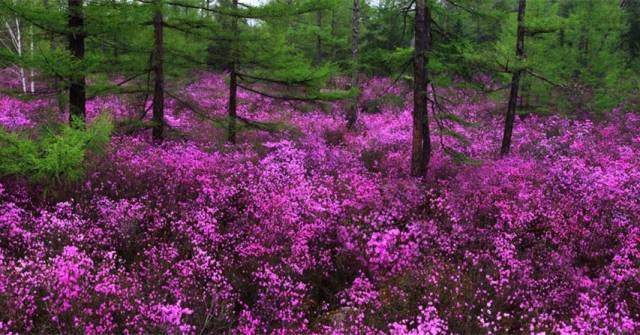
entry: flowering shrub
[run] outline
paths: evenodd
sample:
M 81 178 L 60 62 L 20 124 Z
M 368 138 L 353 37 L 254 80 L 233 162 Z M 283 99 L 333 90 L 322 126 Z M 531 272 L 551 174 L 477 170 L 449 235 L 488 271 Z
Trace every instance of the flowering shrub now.
M 239 114 L 256 120 L 286 122 L 294 127 L 274 134 L 251 130 L 241 133 L 242 143 L 235 146 L 223 145 L 220 132 L 187 110 L 169 102 L 168 119 L 174 130 L 190 134 L 189 139 L 172 140 L 155 147 L 141 134 L 114 136 L 109 148 L 62 202 L 52 203 L 31 196 L 30 186 L 8 178 L 0 183 L 0 333 L 31 333 L 310 334 L 408 334 L 489 333 L 632 334 L 640 331 L 640 125 L 640 117 L 614 110 L 609 120 L 595 122 L 531 116 L 516 123 L 513 155 L 502 160 L 494 157 L 500 141 L 500 115 L 494 113 L 494 104 L 468 92 L 450 92 L 451 110 L 478 126 L 458 128 L 471 142 L 465 147 L 433 126 L 435 149 L 428 177 L 418 181 L 408 176 L 411 103 L 361 116 L 355 132 L 345 132 L 341 104 L 334 104 L 332 110 L 299 111 L 294 103 L 271 101 L 243 91 Z M 213 116 L 224 116 L 224 79 L 207 73 L 183 92 Z M 442 153 L 441 145 L 452 146 L 483 162 L 478 166 L 460 165 Z M 96 110 L 112 109 L 116 118 L 128 116 L 125 102 L 105 99 Z M 388 81 L 372 80 L 362 89 L 366 98 L 384 91 Z M 393 94 L 403 94 L 401 87 L 392 87 Z M 326 136 L 339 133 L 340 142 Z M 16 110 L 29 116 L 31 109 Z

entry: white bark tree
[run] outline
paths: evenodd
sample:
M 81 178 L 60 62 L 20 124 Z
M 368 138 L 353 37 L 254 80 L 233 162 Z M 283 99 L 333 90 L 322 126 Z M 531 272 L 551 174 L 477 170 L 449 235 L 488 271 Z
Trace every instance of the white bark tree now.
M 16 53 L 19 58 L 24 57 L 26 52 L 25 47 L 25 36 L 23 27 L 20 20 L 17 17 L 13 19 L 6 19 L 3 23 L 9 38 L 9 44 L 4 40 L 0 39 L 0 41 L 4 47 Z M 32 68 L 29 72 L 29 75 L 27 76 L 24 66 L 15 63 L 18 78 L 20 82 L 23 93 L 35 93 L 34 71 Z M 34 37 L 33 26 L 30 26 L 29 31 L 29 54 L 33 55 L 34 49 Z

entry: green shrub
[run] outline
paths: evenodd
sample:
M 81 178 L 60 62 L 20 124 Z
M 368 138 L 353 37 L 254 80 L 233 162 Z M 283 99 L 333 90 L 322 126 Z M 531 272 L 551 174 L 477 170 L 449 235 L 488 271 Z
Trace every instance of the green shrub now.
M 82 122 L 75 123 L 73 127 L 68 125 L 62 125 L 58 127 L 46 127 L 33 139 L 22 133 L 12 133 L 0 128 L 0 177 L 13 176 L 19 176 L 24 177 L 34 182 L 49 185 L 67 184 L 81 179 L 84 174 L 87 157 L 101 153 L 109 142 L 111 132 L 113 127 L 111 119 L 104 113 L 89 125 L 86 128 Z

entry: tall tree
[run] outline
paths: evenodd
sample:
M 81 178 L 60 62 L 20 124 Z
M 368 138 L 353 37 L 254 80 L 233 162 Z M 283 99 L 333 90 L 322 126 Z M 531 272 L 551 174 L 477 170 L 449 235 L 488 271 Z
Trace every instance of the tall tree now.
M 83 62 L 85 53 L 85 37 L 83 0 L 68 0 L 68 36 L 69 50 L 71 54 L 78 63 L 81 68 L 74 71 L 70 79 L 69 90 L 69 101 L 70 123 L 75 119 L 84 121 L 86 112 L 86 90 L 84 66 Z
M 2 20 L 9 36 L 10 43 L 1 42 L 5 47 L 9 48 L 9 44 L 14 50 L 18 59 L 22 58 L 26 52 L 26 37 L 24 25 L 19 17 L 8 17 Z M 27 92 L 34 93 L 35 87 L 33 69 L 30 70 L 29 79 L 26 73 L 24 65 L 19 64 L 14 64 L 17 68 L 17 74 L 22 88 L 22 92 L 26 94 Z M 29 30 L 30 34 L 29 45 L 30 57 L 33 57 L 34 45 L 33 25 L 32 24 Z
M 164 134 L 164 48 L 164 36 L 163 29 L 164 25 L 163 12 L 163 5 L 162 0 L 155 0 L 154 5 L 154 16 L 153 20 L 154 32 L 154 41 L 153 62 L 154 82 L 153 105 L 153 121 L 152 136 L 154 141 L 159 142 L 163 140 Z
M 351 89 L 359 90 L 359 69 L 358 65 L 360 29 L 360 0 L 353 0 L 352 17 L 352 62 L 351 85 Z M 347 128 L 351 130 L 357 121 L 358 105 L 358 94 L 353 98 L 353 102 L 348 111 L 347 120 Z
M 501 151 L 501 155 L 504 156 L 508 154 L 510 150 L 512 136 L 515 119 L 516 109 L 518 101 L 518 95 L 520 80 L 522 73 L 523 72 L 519 64 L 512 72 L 512 76 L 509 99 L 505 119 L 504 130 Z M 523 60 L 525 56 L 524 50 L 525 26 L 525 16 L 526 0 L 519 0 L 518 13 L 517 19 L 518 23 L 516 41 L 516 56 L 518 60 Z
M 227 109 L 227 141 L 235 144 L 239 125 L 250 128 L 271 129 L 276 126 L 244 119 L 237 114 L 238 103 L 237 94 L 240 89 L 275 99 L 303 101 L 331 100 L 345 96 L 345 92 L 319 92 L 329 74 L 328 67 L 313 68 L 286 40 L 286 31 L 281 25 L 292 17 L 328 8 L 326 1 L 304 1 L 288 3 L 271 2 L 259 7 L 246 6 L 237 0 L 228 3 L 220 2 L 217 7 L 209 9 L 217 14 L 223 24 L 218 27 L 220 31 L 215 32 L 214 40 L 219 46 L 213 49 L 228 50 L 225 54 L 210 55 L 210 60 L 225 64 L 229 75 L 229 89 Z M 269 87 L 279 90 L 278 94 L 267 92 Z M 254 25 L 248 24 L 248 18 L 261 23 Z M 284 91 L 296 91 L 292 95 L 281 93 Z
M 229 86 L 228 109 L 228 116 L 229 120 L 228 125 L 228 141 L 234 145 L 236 142 L 236 132 L 237 110 L 237 87 L 238 89 L 237 80 L 237 52 L 238 44 L 236 39 L 239 33 L 238 28 L 238 17 L 232 17 L 231 30 L 233 35 L 230 47 L 231 47 L 231 60 L 229 66 Z M 238 10 L 238 0 L 233 0 L 232 7 L 234 10 Z
M 431 147 L 429 127 L 429 117 L 427 107 L 428 96 L 427 91 L 429 80 L 427 68 L 428 66 L 428 55 L 430 47 L 431 31 L 431 16 L 430 9 L 425 0 L 415 0 L 415 10 L 414 31 L 415 35 L 414 64 L 414 92 L 412 150 L 412 155 L 411 172 L 413 176 L 422 176 L 426 171 L 430 159 Z

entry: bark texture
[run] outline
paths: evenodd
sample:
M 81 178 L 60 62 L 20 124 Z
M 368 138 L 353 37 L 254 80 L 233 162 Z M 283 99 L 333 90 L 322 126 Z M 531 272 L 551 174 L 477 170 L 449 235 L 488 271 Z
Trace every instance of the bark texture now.
M 83 0 L 68 0 L 68 24 L 69 32 L 68 34 L 69 50 L 73 57 L 80 62 L 84 59 L 85 51 L 85 38 L 84 23 Z M 69 90 L 69 100 L 70 124 L 74 119 L 85 120 L 86 108 L 86 88 L 84 70 L 81 70 L 73 74 L 70 79 Z
M 231 48 L 231 61 L 229 67 L 230 78 L 229 85 L 228 112 L 228 142 L 235 144 L 236 142 L 236 133 L 237 111 L 237 68 L 237 45 L 236 41 L 232 41 Z M 238 32 L 238 19 L 234 16 L 232 19 L 232 30 L 236 33 L 233 35 L 237 36 Z M 233 0 L 232 4 L 234 9 L 238 9 L 238 0 Z
M 353 0 L 352 17 L 352 60 L 353 66 L 351 80 L 351 89 L 359 89 L 359 76 L 358 65 L 360 28 L 360 0 Z M 347 120 L 347 128 L 352 129 L 357 121 L 358 113 L 358 95 L 356 95 L 348 111 Z
M 412 153 L 411 172 L 413 176 L 424 176 L 430 159 L 431 147 L 429 127 L 429 119 L 427 107 L 428 96 L 427 91 L 429 81 L 427 68 L 428 66 L 428 54 L 430 47 L 431 30 L 430 23 L 431 19 L 430 8 L 426 5 L 425 0 L 416 0 L 415 4 L 416 14 L 414 26 L 415 34 L 414 79 L 414 97 L 412 145 Z
M 516 69 L 512 74 L 510 92 L 505 121 L 502 144 L 501 147 L 501 156 L 507 155 L 510 151 L 513 131 L 518 100 L 520 81 L 522 74 L 522 70 Z M 518 23 L 516 43 L 516 57 L 520 60 L 525 58 L 524 47 L 525 29 L 524 20 L 526 4 L 526 0 L 519 0 L 518 15 Z
M 164 34 L 163 30 L 164 26 L 161 0 L 156 0 L 155 4 L 153 21 L 154 29 L 154 46 L 153 61 L 154 83 L 153 106 L 153 121 L 152 136 L 154 141 L 159 142 L 163 141 L 165 124 L 164 119 Z

